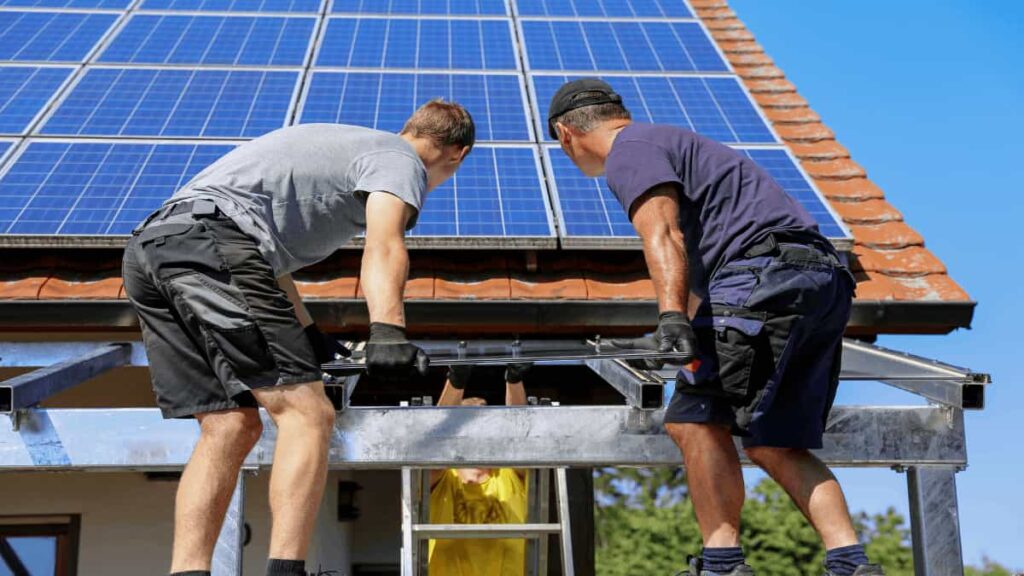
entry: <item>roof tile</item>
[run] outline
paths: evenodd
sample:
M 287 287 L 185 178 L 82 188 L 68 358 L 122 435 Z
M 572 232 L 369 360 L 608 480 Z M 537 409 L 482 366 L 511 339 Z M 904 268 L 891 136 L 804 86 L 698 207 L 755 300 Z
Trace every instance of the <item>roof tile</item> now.
M 759 81 L 777 79 L 784 79 L 785 75 L 779 68 L 773 65 L 764 65 L 762 66 L 740 66 L 736 67 L 736 71 L 739 76 L 746 80 L 755 80 Z
M 855 245 L 853 252 L 855 256 L 852 264 L 855 268 L 870 272 L 877 272 L 896 277 L 916 277 L 931 274 L 946 274 L 946 268 L 932 253 L 920 246 L 915 246 L 894 250 L 882 250 L 874 249 L 860 245 Z
M 807 107 L 807 102 L 805 99 L 794 92 L 787 92 L 783 91 L 775 92 L 771 92 L 765 91 L 757 92 L 751 89 L 754 100 L 765 110 L 776 108 L 801 107 Z M 748 89 L 750 87 L 748 82 Z
M 772 94 L 795 93 L 796 89 L 792 83 L 784 78 L 779 78 L 775 79 L 746 79 L 744 83 L 750 91 L 755 97 L 760 102 L 756 95 L 761 94 Z M 806 101 L 801 98 L 798 102 L 802 105 L 807 105 Z
M 740 53 L 726 53 L 726 57 L 733 66 L 751 66 L 774 65 L 774 61 L 767 55 L 762 52 L 742 52 Z
M 339 274 L 321 274 L 297 273 L 294 278 L 298 290 L 303 299 L 350 299 L 355 298 L 359 279 L 357 274 L 350 272 Z
M 823 140 L 834 139 L 834 133 L 829 129 L 820 123 L 808 123 L 810 124 L 790 125 L 779 125 L 775 126 L 776 130 L 783 139 L 787 141 L 806 142 L 814 142 Z
M 884 195 L 880 188 L 868 179 L 862 177 L 845 180 L 820 180 L 816 181 L 817 186 L 825 196 L 834 201 L 846 201 L 863 200 L 879 198 L 883 198 Z
M 434 299 L 482 300 L 511 299 L 511 285 L 509 276 L 507 259 L 504 255 L 495 256 L 488 254 L 484 257 L 479 257 L 485 253 L 470 252 L 453 254 L 448 257 L 435 259 Z
M 92 273 L 70 273 L 65 270 L 59 271 L 58 275 L 50 277 L 42 286 L 38 296 L 40 300 L 91 299 L 112 300 L 118 299 L 122 286 L 121 276 L 115 271 Z
M 894 221 L 876 224 L 862 225 L 850 225 L 857 243 L 865 247 L 877 249 L 893 249 L 911 246 L 923 246 L 924 241 L 920 234 L 901 221 Z
M 739 29 L 721 30 L 711 30 L 710 32 L 712 37 L 717 41 L 753 41 L 754 37 L 749 31 L 744 28 Z
M 728 3 L 724 0 L 691 0 L 690 5 L 696 10 L 701 11 L 699 10 L 722 8 L 728 8 Z
M 751 40 L 738 40 L 734 41 L 719 41 L 718 44 L 722 51 L 727 54 L 734 53 L 763 53 L 764 51 L 760 44 Z
M 19 300 L 38 299 L 41 288 L 49 278 L 49 272 L 40 270 L 13 272 L 6 272 L 0 275 L 0 299 L 6 300 L 13 299 Z
M 823 141 L 805 143 L 799 142 L 794 142 L 789 144 L 790 148 L 797 157 L 803 160 L 827 160 L 839 158 L 848 158 L 850 155 L 848 150 L 843 146 L 834 140 L 821 140 Z M 766 114 L 771 119 L 771 112 L 775 110 L 765 109 Z
M 724 18 L 728 18 L 732 19 L 736 18 L 735 12 L 727 6 L 702 7 L 694 6 L 694 8 L 698 13 L 700 18 L 706 20 L 711 20 Z
M 716 15 L 706 19 L 705 25 L 709 31 L 745 30 L 744 25 L 740 21 L 733 17 L 732 18 L 723 16 L 720 17 Z
M 528 267 L 510 265 L 510 293 L 512 299 L 586 300 L 588 296 L 586 283 L 581 274 L 581 264 L 578 257 L 538 252 L 536 266 Z
M 903 219 L 902 214 L 889 203 L 883 199 L 872 199 L 867 201 L 849 202 L 836 202 L 832 205 L 845 222 L 852 224 L 879 224 Z
M 866 177 L 866 172 L 860 165 L 848 158 L 841 158 L 841 159 L 818 161 L 819 160 L 807 160 L 800 162 L 809 175 L 817 179 L 836 179 L 847 180 L 853 178 L 857 178 Z M 785 128 L 789 128 L 788 124 Z
M 808 107 L 790 107 L 788 108 L 768 108 L 764 110 L 766 116 L 773 124 L 803 124 L 822 121 L 820 116 Z

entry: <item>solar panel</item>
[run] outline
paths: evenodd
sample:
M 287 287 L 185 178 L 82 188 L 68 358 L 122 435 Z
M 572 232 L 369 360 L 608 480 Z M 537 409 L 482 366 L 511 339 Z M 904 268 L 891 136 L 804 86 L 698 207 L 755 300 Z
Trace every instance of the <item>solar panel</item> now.
M 0 134 L 23 134 L 70 75 L 74 68 L 66 67 L 0 66 Z
M 726 72 L 728 67 L 703 29 L 695 22 L 573 21 L 521 20 L 520 25 L 523 33 L 529 69 L 534 70 L 601 71 L 650 71 L 673 72 L 685 71 Z
M 559 148 L 549 145 L 544 151 L 552 186 L 557 218 L 560 224 L 563 247 L 579 248 L 639 246 L 639 240 L 621 205 L 607 186 L 604 178 L 589 178 L 583 175 Z M 795 198 L 815 219 L 823 235 L 834 240 L 848 239 L 849 235 L 829 208 L 823 197 L 813 188 L 808 179 L 785 149 L 740 149 L 739 151 L 756 162 L 770 174 L 786 192 Z
M 256 66 L 300 66 L 304 64 L 317 19 L 306 17 L 194 16 L 172 15 L 134 14 L 99 58 L 99 62 L 122 63 L 241 65 Z
M 450 237 L 533 238 L 543 245 L 554 247 L 554 228 L 551 222 L 550 209 L 541 182 L 539 161 L 535 147 L 496 147 L 476 146 L 450 181 L 430 192 L 416 226 L 410 233 L 410 237 Z M 504 242 L 499 245 L 509 247 L 510 243 Z
M 515 75 L 441 74 L 331 72 L 315 71 L 310 77 L 300 115 L 301 123 L 324 122 L 360 125 L 396 133 L 416 108 L 427 101 L 438 97 L 459 102 L 467 108 L 474 118 L 477 139 L 483 141 L 527 141 L 533 139 L 525 106 L 521 76 Z
M 90 13 L 27 11 L 0 11 L 0 60 L 18 61 L 69 62 L 82 62 L 118 17 L 114 13 Z
M 517 10 L 520 16 L 598 17 L 661 17 L 688 18 L 693 17 L 683 0 L 620 0 L 616 1 L 602 0 L 516 0 Z
M 0 0 L 0 6 L 7 7 L 59 8 L 86 9 L 126 9 L 132 0 Z
M 724 143 L 777 143 L 776 139 L 737 79 L 730 77 L 679 76 L 675 77 L 649 76 L 602 76 L 622 96 L 623 102 L 637 121 L 667 124 L 683 127 Z M 552 96 L 562 84 L 578 77 L 530 75 L 538 105 L 540 131 L 545 139 L 550 140 L 547 131 L 547 106 Z
M 4 165 L 4 161 L 5 161 L 8 154 L 13 148 L 15 141 L 13 140 L 0 139 L 0 169 Z
M 0 234 L 91 235 L 127 234 L 176 190 L 200 170 L 234 147 L 222 144 L 197 144 L 31 141 L 0 178 Z
M 321 8 L 321 0 L 144 0 L 141 7 L 145 10 L 215 11 L 220 12 L 271 12 L 294 13 L 318 13 Z
M 332 5 L 332 12 L 337 13 L 391 14 L 450 15 L 506 15 L 505 0 L 335 0 Z
M 496 70 L 512 70 L 518 67 L 509 21 L 505 19 L 420 19 L 384 18 L 334 18 L 329 19 L 319 51 L 317 66 L 378 68 Z
M 297 86 L 298 72 L 289 71 L 152 69 L 140 68 L 90 68 L 45 122 L 40 133 L 50 135 L 208 137 L 255 137 L 286 125 Z

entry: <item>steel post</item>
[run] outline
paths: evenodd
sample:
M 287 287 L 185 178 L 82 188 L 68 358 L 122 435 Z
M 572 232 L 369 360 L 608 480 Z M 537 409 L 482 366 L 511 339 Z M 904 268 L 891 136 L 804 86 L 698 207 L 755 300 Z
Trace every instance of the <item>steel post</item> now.
M 916 576 L 963 576 L 964 572 L 961 544 L 955 476 L 957 468 L 953 466 L 911 466 L 907 472 L 915 572 Z

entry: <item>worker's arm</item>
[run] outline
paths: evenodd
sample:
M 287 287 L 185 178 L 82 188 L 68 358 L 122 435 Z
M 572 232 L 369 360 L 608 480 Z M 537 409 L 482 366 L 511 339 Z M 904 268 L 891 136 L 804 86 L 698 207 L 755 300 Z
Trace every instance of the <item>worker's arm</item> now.
M 370 192 L 366 202 L 366 237 L 361 269 L 360 282 L 366 298 L 370 321 L 370 336 L 366 349 L 366 364 L 370 375 L 385 378 L 407 379 L 413 368 L 422 375 L 426 374 L 429 361 L 425 352 L 409 342 L 406 336 L 403 300 L 405 283 L 408 275 L 409 259 L 404 240 L 405 228 L 417 212 L 414 208 L 398 197 L 386 192 Z

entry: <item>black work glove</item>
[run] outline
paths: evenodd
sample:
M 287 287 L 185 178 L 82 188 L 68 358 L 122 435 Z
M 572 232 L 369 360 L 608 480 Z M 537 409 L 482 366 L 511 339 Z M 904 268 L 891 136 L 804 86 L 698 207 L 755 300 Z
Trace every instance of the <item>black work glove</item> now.
M 317 362 L 321 364 L 333 361 L 339 356 L 347 358 L 352 355 L 350 350 L 343 345 L 335 338 L 320 331 L 318 327 L 314 324 L 310 324 L 304 328 L 304 332 L 312 347 Z
M 461 390 L 464 390 L 470 379 L 473 369 L 473 365 L 453 365 L 448 367 L 447 379 L 453 388 Z
M 506 383 L 522 383 L 525 375 L 533 367 L 533 363 L 518 363 L 516 364 L 508 364 L 505 373 L 505 379 Z
M 380 322 L 371 322 L 370 327 L 370 337 L 365 348 L 366 356 L 367 373 L 372 376 L 390 380 L 399 380 L 408 378 L 415 372 L 422 376 L 427 374 L 429 363 L 427 353 L 407 340 L 404 327 Z
M 627 339 L 611 339 L 611 345 L 618 348 L 638 350 L 649 350 L 663 352 L 679 352 L 683 356 L 678 362 L 684 365 L 689 363 L 696 357 L 697 345 L 693 329 L 687 316 L 680 312 L 664 312 L 660 314 L 658 326 L 654 333 L 643 337 Z M 659 359 L 642 359 L 629 362 L 633 366 L 649 370 L 656 370 L 662 368 L 666 362 Z

